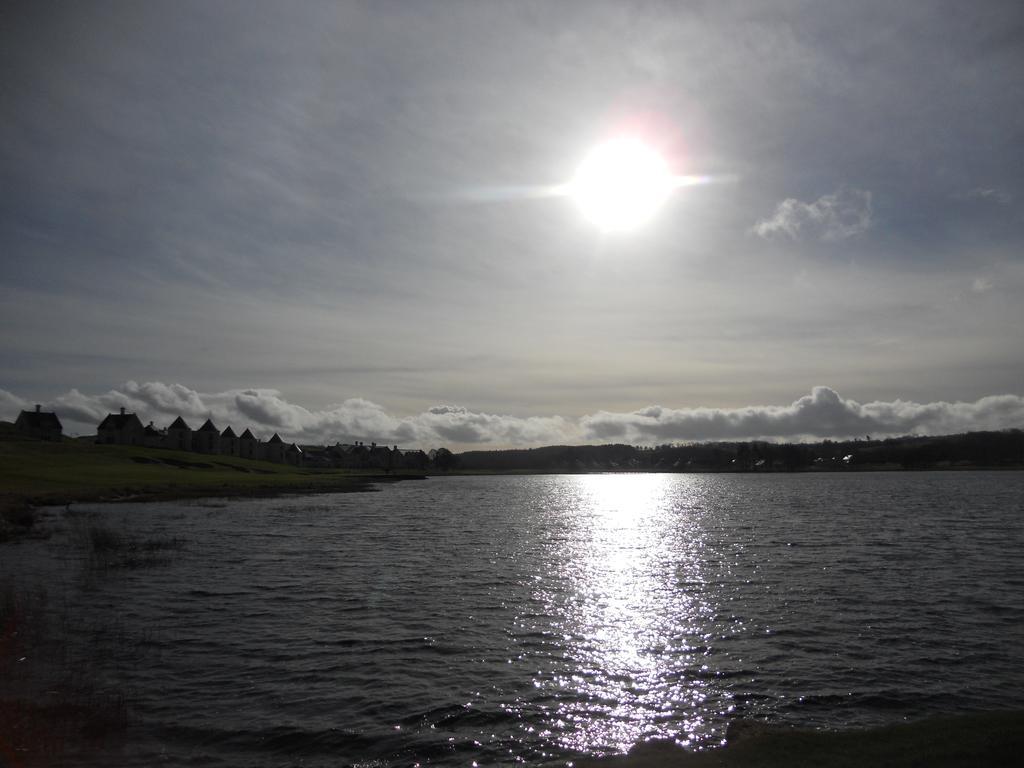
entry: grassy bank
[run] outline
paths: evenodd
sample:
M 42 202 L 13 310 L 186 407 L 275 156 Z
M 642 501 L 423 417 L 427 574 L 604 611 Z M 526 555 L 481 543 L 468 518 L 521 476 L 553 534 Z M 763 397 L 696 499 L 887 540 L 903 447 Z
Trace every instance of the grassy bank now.
M 730 731 L 727 747 L 696 753 L 688 752 L 671 743 L 642 744 L 625 756 L 576 762 L 578 768 L 791 768 L 798 766 L 816 766 L 826 768 L 863 768 L 867 766 L 950 768 L 966 768 L 976 766 L 1018 766 L 1024 752 L 1024 712 L 998 712 L 944 717 L 880 728 L 839 731 L 802 730 L 754 725 Z
M 75 440 L 48 442 L 23 438 L 7 432 L 0 436 L 0 534 L 31 524 L 31 508 L 40 506 L 87 501 L 153 500 L 207 496 L 233 496 L 266 495 L 290 492 L 339 492 L 365 490 L 370 483 L 417 476 L 399 473 L 384 476 L 380 473 L 343 470 L 306 469 L 224 456 L 214 456 L 152 448 L 117 446 L 101 446 Z

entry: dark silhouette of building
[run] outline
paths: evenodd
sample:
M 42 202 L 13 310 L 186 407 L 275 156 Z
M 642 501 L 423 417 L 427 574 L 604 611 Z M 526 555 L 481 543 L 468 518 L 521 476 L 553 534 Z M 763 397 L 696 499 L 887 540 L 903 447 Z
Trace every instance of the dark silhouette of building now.
M 235 456 L 239 456 L 239 440 L 232 428 L 229 425 L 220 435 L 219 451 L 222 455 Z
M 259 453 L 259 442 L 249 429 L 247 428 L 238 439 L 238 447 L 239 451 L 238 455 L 242 458 L 250 459 L 254 460 L 260 458 Z
M 41 405 L 36 404 L 34 411 L 21 411 L 15 423 L 16 429 L 23 434 L 33 437 L 46 440 L 60 440 L 62 436 L 62 424 L 54 412 L 41 412 Z
M 275 463 L 285 463 L 285 455 L 286 445 L 276 432 L 263 447 L 263 459 Z
M 187 451 L 192 451 L 193 431 L 179 415 L 175 420 L 167 429 L 165 447 L 176 450 Z
M 120 414 L 108 414 L 97 428 L 97 443 L 104 444 L 131 445 L 142 445 L 144 441 L 145 428 L 135 413 L 126 413 L 125 407 L 120 407 Z
M 143 445 L 150 447 L 154 447 L 159 448 L 163 447 L 166 441 L 166 431 L 155 428 L 152 421 L 144 427 L 143 436 Z
M 193 435 L 193 450 L 200 453 L 211 454 L 215 454 L 219 452 L 220 442 L 220 433 L 210 419 L 207 420 Z

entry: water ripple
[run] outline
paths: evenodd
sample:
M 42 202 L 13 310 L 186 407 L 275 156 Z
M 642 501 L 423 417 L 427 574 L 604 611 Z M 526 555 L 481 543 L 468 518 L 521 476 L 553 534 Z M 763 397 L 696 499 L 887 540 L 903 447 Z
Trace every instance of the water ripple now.
M 0 575 L 49 585 L 52 609 L 68 627 L 89 627 L 75 643 L 95 642 L 82 672 L 130 693 L 133 719 L 117 764 L 290 765 L 437 765 L 534 763 L 622 751 L 640 739 L 667 736 L 700 748 L 719 744 L 731 719 L 744 716 L 797 725 L 873 725 L 925 714 L 1024 705 L 1024 675 L 1017 656 L 1024 645 L 1024 569 L 1023 478 L 1014 472 L 921 475 L 747 476 L 626 475 L 454 478 L 390 487 L 382 493 L 228 502 L 214 510 L 184 503 L 90 508 L 74 519 L 50 512 L 54 538 L 3 550 Z M 165 563 L 138 571 L 91 573 L 76 527 L 99 520 L 140 537 L 172 536 L 187 526 L 189 543 Z

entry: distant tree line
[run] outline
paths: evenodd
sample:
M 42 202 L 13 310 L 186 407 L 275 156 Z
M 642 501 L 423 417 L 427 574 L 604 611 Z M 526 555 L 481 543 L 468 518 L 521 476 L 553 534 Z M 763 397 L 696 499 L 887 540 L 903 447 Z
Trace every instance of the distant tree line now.
M 614 471 L 707 472 L 780 472 L 873 469 L 919 469 L 993 467 L 1024 467 L 1024 430 L 1011 429 L 931 437 L 904 437 L 873 440 L 868 436 L 859 439 L 808 443 L 777 443 L 760 441 L 671 444 L 648 447 L 621 444 L 565 446 L 489 451 L 470 451 L 446 457 L 446 468 L 464 471 L 541 471 L 564 472 Z

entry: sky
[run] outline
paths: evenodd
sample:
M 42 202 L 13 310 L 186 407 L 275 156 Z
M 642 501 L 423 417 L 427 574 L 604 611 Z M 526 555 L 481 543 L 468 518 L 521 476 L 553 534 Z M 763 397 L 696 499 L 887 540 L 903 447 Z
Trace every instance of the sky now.
M 56 410 L 70 433 L 89 434 L 105 413 L 122 405 L 163 427 L 177 415 L 311 442 L 360 439 L 417 447 L 486 448 L 592 442 L 660 443 L 722 439 L 803 439 L 1024 427 L 1024 6 L 1017 2 L 517 2 L 436 0 L 317 3 L 150 2 L 7 2 L 0 12 L 0 419 L 38 402 Z M 662 155 L 674 173 L 704 180 L 675 190 L 646 226 L 627 232 L 603 232 L 556 188 L 570 180 L 591 147 L 619 135 L 639 136 Z

